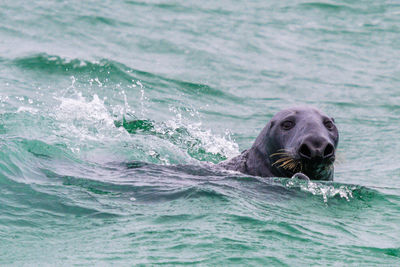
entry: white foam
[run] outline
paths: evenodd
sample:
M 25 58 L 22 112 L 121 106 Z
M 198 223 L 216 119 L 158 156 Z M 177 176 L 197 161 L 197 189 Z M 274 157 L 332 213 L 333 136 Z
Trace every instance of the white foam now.
M 35 108 L 22 106 L 18 108 L 17 113 L 27 112 L 30 113 L 35 114 L 39 112 L 39 110 Z
M 353 198 L 352 189 L 347 186 L 341 186 L 337 188 L 333 185 L 328 185 L 310 181 L 296 183 L 299 181 L 291 180 L 287 183 L 288 188 L 289 187 L 295 187 L 299 185 L 301 190 L 307 192 L 308 192 L 314 195 L 319 195 L 323 197 L 323 202 L 327 203 L 329 198 L 332 198 L 338 195 L 342 198 L 344 198 L 348 201 L 350 201 L 350 198 Z
M 78 138 L 83 141 L 88 140 L 99 141 L 112 138 L 112 139 L 119 138 L 124 135 L 128 136 L 128 133 L 122 129 L 115 127 L 113 118 L 102 100 L 95 94 L 91 100 L 88 100 L 79 93 L 73 98 L 60 97 L 55 99 L 61 102 L 55 113 L 55 117 L 60 123 L 63 135 L 72 138 Z
M 167 126 L 175 130 L 181 127 L 185 128 L 193 138 L 200 140 L 202 149 L 203 147 L 206 152 L 214 154 L 219 154 L 224 156 L 228 158 L 239 154 L 239 148 L 238 144 L 231 139 L 231 133 L 227 130 L 224 135 L 220 135 L 212 133 L 211 129 L 203 129 L 201 122 L 193 123 L 188 122 L 184 119 L 182 114 L 179 110 L 174 107 L 171 107 L 170 110 L 175 113 L 175 117 L 173 119 L 166 122 Z M 195 112 L 191 110 L 190 114 L 193 118 Z M 169 132 L 169 134 L 173 134 L 173 132 Z
M 96 146 L 96 142 L 109 141 L 121 142 L 121 137 L 128 138 L 124 140 L 129 142 L 131 135 L 122 127 L 116 127 L 114 122 L 117 117 L 121 119 L 124 118 L 136 117 L 138 113 L 145 119 L 148 114 L 146 104 L 148 101 L 143 84 L 139 81 L 132 80 L 132 84 L 139 90 L 140 107 L 137 113 L 129 106 L 125 90 L 120 90 L 118 93 L 124 102 L 121 106 L 120 104 L 106 106 L 104 102 L 107 98 L 101 99 L 96 93 L 92 96 L 84 97 L 81 92 L 77 91 L 75 87 L 76 78 L 71 75 L 71 85 L 65 90 L 61 96 L 53 97 L 60 102 L 59 106 L 55 110 L 55 117 L 58 122 L 59 129 L 55 130 L 57 135 L 70 140 L 79 140 L 79 142 L 74 141 L 70 142 L 71 148 L 74 152 L 80 151 L 87 141 L 93 141 L 92 146 Z M 172 118 L 164 123 L 156 123 L 156 132 L 168 135 L 178 134 L 178 138 L 182 138 L 182 143 L 190 145 L 192 140 L 207 152 L 214 154 L 219 154 L 228 158 L 239 154 L 239 146 L 232 140 L 228 131 L 221 135 L 214 134 L 210 129 L 204 129 L 201 122 L 193 122 L 193 117 L 200 114 L 194 109 L 189 109 L 189 119 L 185 119 L 181 111 L 174 107 L 169 109 L 176 115 Z M 189 136 L 180 135 L 178 128 L 183 128 L 188 132 Z M 160 158 L 165 163 L 169 162 L 167 158 Z M 99 83 L 94 78 L 93 82 Z

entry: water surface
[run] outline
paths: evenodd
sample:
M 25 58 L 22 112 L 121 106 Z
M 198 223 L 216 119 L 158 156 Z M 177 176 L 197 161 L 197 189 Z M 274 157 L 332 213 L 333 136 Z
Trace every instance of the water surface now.
M 400 5 L 394 1 L 303 1 L 169 1 L 40 1 L 27 4 L 22 1 L 5 1 L 0 7 L 0 264 L 5 265 L 134 265 L 138 264 L 261 265 L 343 265 L 347 266 L 374 265 L 396 266 L 400 259 L 400 117 Z M 267 121 L 279 110 L 295 105 L 313 105 L 334 117 L 340 132 L 339 155 L 334 182 L 308 182 L 279 178 L 259 178 L 214 169 L 213 164 L 234 156 L 250 146 Z

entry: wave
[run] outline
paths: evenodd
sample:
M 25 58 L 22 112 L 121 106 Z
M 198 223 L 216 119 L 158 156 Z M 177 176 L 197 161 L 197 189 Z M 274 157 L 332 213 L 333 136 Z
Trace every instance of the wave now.
M 192 4 L 186 5 L 184 5 L 180 3 L 154 3 L 139 1 L 127 0 L 126 3 L 130 5 L 138 6 L 142 6 L 151 8 L 155 8 L 178 13 L 186 13 L 184 14 L 193 13 L 208 13 L 217 15 L 221 16 L 222 15 L 230 15 L 234 12 L 231 12 L 233 11 L 226 8 L 213 8 L 210 6 L 206 6 L 202 5 L 194 6 Z
M 87 83 L 97 83 L 103 85 L 109 83 L 127 82 L 131 84 L 133 80 L 140 80 L 149 90 L 153 90 L 171 93 L 171 89 L 178 90 L 185 94 L 194 95 L 198 97 L 207 97 L 211 100 L 217 98 L 229 99 L 241 102 L 241 98 L 235 96 L 204 84 L 190 82 L 166 77 L 156 74 L 131 68 L 121 63 L 112 60 L 102 59 L 93 61 L 69 58 L 64 58 L 59 56 L 42 53 L 11 60 L 11 64 L 23 69 L 33 72 L 37 72 L 58 75 L 74 76 L 75 78 Z
M 306 9 L 316 9 L 328 11 L 333 11 L 335 12 L 345 10 L 353 10 L 352 8 L 346 5 L 340 4 L 329 3 L 323 2 L 308 2 L 306 3 L 301 3 L 300 6 Z
M 67 58 L 63 58 L 59 56 L 54 56 L 43 53 L 15 59 L 10 63 L 20 68 L 36 72 L 44 72 L 50 74 L 66 75 L 83 74 L 94 74 L 101 77 L 107 77 L 111 78 L 116 77 L 130 81 L 134 78 L 127 72 L 127 68 L 123 65 L 109 60 L 90 61 L 78 59 Z
M 366 247 L 356 246 L 355 248 L 361 249 L 367 251 L 368 251 L 372 254 L 377 254 L 383 256 L 390 256 L 400 258 L 400 247 L 385 248 L 373 247 Z
M 398 196 L 388 194 L 375 189 L 359 185 L 351 184 L 346 184 L 335 182 L 313 181 L 306 181 L 288 178 L 278 178 L 275 177 L 271 178 L 256 178 L 261 181 L 270 185 L 280 186 L 281 187 L 289 192 L 294 192 L 296 197 L 304 197 L 308 198 L 311 196 L 317 200 L 330 205 L 343 205 L 344 203 L 348 203 L 349 209 L 358 208 L 370 205 L 370 203 L 381 203 L 377 205 L 391 206 L 397 209 L 396 207 L 400 200 Z
M 70 59 L 44 54 L 37 54 L 12 60 L 11 64 L 34 73 L 68 76 L 71 81 L 70 86 L 56 92 L 48 99 L 40 97 L 41 105 L 39 109 L 27 102 L 27 106 L 19 107 L 16 113 L 1 114 L 5 119 L 5 123 L 1 125 L 5 132 L 9 129 L 25 128 L 12 125 L 9 116 L 18 124 L 29 122 L 33 131 L 40 131 L 35 128 L 35 124 L 42 125 L 43 131 L 38 138 L 47 143 L 63 143 L 79 157 L 83 153 L 96 147 L 109 147 L 113 144 L 117 147 L 123 146 L 122 150 L 128 154 L 128 149 L 132 151 L 130 158 L 134 160 L 140 160 L 164 164 L 186 162 L 191 159 L 183 159 L 187 155 L 194 159 L 202 161 L 218 162 L 238 153 L 238 146 L 230 137 L 230 132 L 217 135 L 207 128 L 203 128 L 201 121 L 193 122 L 193 116 L 197 116 L 198 112 L 192 107 L 179 107 L 179 103 L 172 102 L 167 99 L 174 90 L 183 93 L 207 97 L 214 100 L 224 99 L 227 95 L 206 85 L 187 82 L 129 68 L 122 64 L 110 60 L 90 61 L 75 59 Z M 167 105 L 156 105 L 156 109 L 167 107 L 172 116 L 161 122 L 150 119 L 149 106 L 151 101 L 158 102 L 163 99 L 167 100 Z M 29 135 L 18 133 L 21 137 L 29 139 Z M 144 141 L 150 135 L 154 142 Z M 40 90 L 38 95 L 44 95 Z M 174 149 L 179 148 L 178 154 Z M 186 114 L 191 117 L 186 119 Z
M 97 176 L 81 177 L 58 174 L 52 170 L 46 169 L 41 170 L 48 178 L 59 180 L 64 186 L 78 188 L 93 194 L 100 198 L 112 198 L 118 201 L 136 203 L 147 203 L 164 202 L 179 199 L 196 199 L 198 198 L 211 199 L 215 201 L 226 201 L 229 197 L 222 192 L 206 187 L 198 186 L 200 181 L 192 180 L 187 177 L 188 180 L 184 181 L 180 179 L 182 172 L 171 172 L 171 167 L 166 166 L 143 164 L 140 170 L 136 167 L 135 169 L 125 167 L 123 164 L 114 165 L 103 167 L 103 172 L 107 179 L 103 179 Z M 165 176 L 161 179 L 159 175 Z
M 319 11 L 336 15 L 341 12 L 346 13 L 359 15 L 360 14 L 365 15 L 374 14 L 378 14 L 385 15 L 385 12 L 394 6 L 387 4 L 383 4 L 377 1 L 375 4 L 365 5 L 355 5 L 349 2 L 347 3 L 322 2 L 321 2 L 308 2 L 304 3 L 301 3 L 297 5 L 301 10 L 310 11 Z
M 305 198 L 305 199 L 314 198 L 319 202 L 334 205 L 341 205 L 345 203 L 352 203 L 357 206 L 375 202 L 380 202 L 387 206 L 395 206 L 400 202 L 399 198 L 382 193 L 376 190 L 357 185 L 344 184 L 333 182 L 304 181 L 295 179 L 281 178 L 265 178 L 244 176 L 238 173 L 226 171 L 211 164 L 196 164 L 162 165 L 139 161 L 99 163 L 82 160 L 64 144 L 48 144 L 42 141 L 17 138 L 7 140 L 7 147 L 3 146 L 0 164 L 0 183 L 5 184 L 12 183 L 35 184 L 46 187 L 60 185 L 77 188 L 91 194 L 108 196 L 128 199 L 133 198 L 139 201 L 166 201 L 183 198 L 195 198 L 199 197 L 225 199 L 240 198 L 243 194 L 258 201 L 264 201 L 268 199 L 274 201 L 282 197 Z M 34 177 L 27 172 L 36 174 Z

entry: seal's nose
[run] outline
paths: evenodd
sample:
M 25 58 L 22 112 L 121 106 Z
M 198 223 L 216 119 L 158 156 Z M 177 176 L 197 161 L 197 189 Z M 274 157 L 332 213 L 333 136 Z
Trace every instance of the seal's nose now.
M 335 148 L 334 148 L 333 144 L 326 139 L 322 137 L 318 137 L 312 136 L 304 140 L 302 144 L 300 146 L 298 152 L 301 158 L 310 160 L 311 159 L 319 158 L 322 159 L 328 159 L 333 157 L 335 152 Z

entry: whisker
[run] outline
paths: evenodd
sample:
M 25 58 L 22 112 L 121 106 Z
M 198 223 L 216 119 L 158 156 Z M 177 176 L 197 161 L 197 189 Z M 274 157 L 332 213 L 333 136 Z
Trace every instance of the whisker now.
M 284 167 L 288 164 L 294 161 L 292 160 L 294 159 L 290 159 L 286 161 L 280 165 L 280 167 Z
M 289 151 L 285 149 L 279 149 L 278 152 L 271 154 L 270 157 L 278 156 L 281 158 L 279 158 L 275 161 L 272 164 L 272 166 L 278 165 L 278 168 L 282 168 L 286 170 L 293 170 L 293 171 L 297 168 L 298 168 L 300 162 L 292 157 L 292 153 Z
M 293 162 L 288 163 L 287 165 L 285 165 L 284 169 L 289 169 L 290 171 L 292 164 L 293 166 Z
M 287 156 L 291 156 L 287 153 L 285 152 L 276 152 L 278 153 L 274 153 L 270 155 L 270 157 L 283 155 Z
M 291 170 L 296 166 L 294 162 L 290 162 L 286 167 L 287 167 L 287 169 Z
M 289 157 L 283 157 L 285 158 L 281 158 L 276 161 L 276 162 L 280 162 L 285 161 L 293 158 Z
M 283 158 L 278 160 L 274 163 L 277 164 L 284 164 L 292 159 L 290 158 Z
M 281 158 L 274 162 L 272 165 L 273 166 L 280 163 L 284 162 L 291 159 L 292 158 L 286 157 L 285 158 Z
M 287 150 L 283 148 L 278 150 L 276 151 L 287 151 Z
M 281 149 L 277 150 L 277 153 L 283 153 L 290 154 L 291 152 L 289 150 L 285 149 Z

